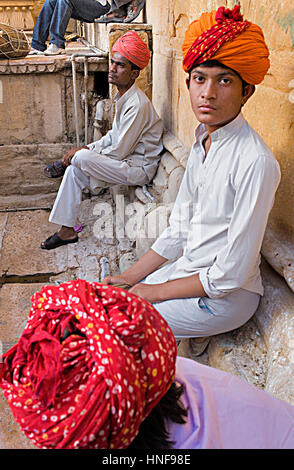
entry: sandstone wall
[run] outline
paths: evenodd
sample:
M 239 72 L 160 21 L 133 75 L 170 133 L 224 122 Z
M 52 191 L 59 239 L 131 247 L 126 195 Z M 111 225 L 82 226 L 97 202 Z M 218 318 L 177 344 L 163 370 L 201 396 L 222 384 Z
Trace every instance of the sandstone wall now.
M 257 87 L 256 92 L 244 109 L 245 116 L 253 127 L 259 132 L 276 155 L 282 169 L 282 180 L 277 195 L 270 222 L 274 244 L 270 248 L 271 252 L 284 243 L 293 247 L 294 239 L 294 187 L 292 183 L 294 172 L 294 146 L 292 146 L 294 118 L 294 10 L 291 0 L 260 0 L 256 2 L 242 0 L 241 7 L 245 18 L 260 25 L 264 31 L 265 38 L 271 52 L 271 67 L 263 83 Z M 185 82 L 185 74 L 182 69 L 181 60 L 181 46 L 187 25 L 204 11 L 224 6 L 231 8 L 237 2 L 230 0 L 215 1 L 211 0 L 182 0 L 168 1 L 148 0 L 146 10 L 147 21 L 153 27 L 153 103 L 164 121 L 166 128 L 176 136 L 188 149 L 193 143 L 196 120 L 191 110 Z

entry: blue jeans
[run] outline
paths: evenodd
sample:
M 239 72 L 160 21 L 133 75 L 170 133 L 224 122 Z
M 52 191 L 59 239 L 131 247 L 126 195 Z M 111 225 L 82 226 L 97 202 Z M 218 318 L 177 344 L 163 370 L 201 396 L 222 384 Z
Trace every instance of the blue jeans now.
M 50 34 L 50 43 L 54 43 L 59 48 L 65 48 L 65 39 L 64 37 L 70 18 L 90 23 L 94 21 L 94 19 L 108 12 L 111 6 L 108 3 L 104 6 L 95 0 L 46 0 L 40 13 L 33 32 L 33 36 L 31 46 L 36 49 L 42 51 L 46 50 L 46 42 Z

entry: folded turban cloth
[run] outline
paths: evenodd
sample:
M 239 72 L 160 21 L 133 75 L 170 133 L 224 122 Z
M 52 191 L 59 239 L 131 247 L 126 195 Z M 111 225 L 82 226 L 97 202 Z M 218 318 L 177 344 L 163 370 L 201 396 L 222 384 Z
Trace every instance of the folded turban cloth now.
M 112 52 L 117 52 L 134 64 L 138 66 L 140 69 L 144 69 L 148 65 L 151 55 L 151 54 L 147 46 L 142 40 L 138 34 L 134 31 L 129 31 L 123 35 L 117 40 L 112 48 Z
M 116 449 L 127 448 L 136 436 L 142 421 L 166 393 L 174 379 L 177 349 L 175 339 L 167 323 L 151 305 L 142 299 L 119 288 L 80 280 L 75 280 L 55 286 L 45 286 L 31 298 L 32 305 L 25 328 L 17 344 L 4 354 L 0 375 L 0 385 L 16 420 L 25 434 L 37 447 L 61 449 L 86 448 Z
M 261 29 L 258 25 L 245 21 L 240 13 L 240 5 L 237 5 L 231 10 L 221 7 L 216 11 L 203 13 L 198 20 L 192 22 L 188 27 L 182 47 L 183 53 L 183 69 L 188 72 L 194 67 L 208 60 L 214 59 L 239 73 L 243 80 L 250 84 L 258 84 L 262 81 L 270 66 L 269 57 L 269 51 L 264 39 L 263 33 Z

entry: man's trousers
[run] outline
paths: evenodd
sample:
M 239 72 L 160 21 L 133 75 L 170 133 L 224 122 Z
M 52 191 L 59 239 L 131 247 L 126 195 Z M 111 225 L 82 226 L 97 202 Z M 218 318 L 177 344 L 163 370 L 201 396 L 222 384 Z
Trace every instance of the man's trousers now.
M 76 223 L 82 199 L 82 191 L 86 188 L 94 189 L 108 187 L 113 185 L 122 184 L 128 185 L 128 179 L 129 167 L 127 163 L 123 161 L 116 160 L 86 149 L 83 149 L 78 151 L 72 159 L 64 175 L 53 207 L 49 219 L 50 222 L 69 227 L 74 227 Z

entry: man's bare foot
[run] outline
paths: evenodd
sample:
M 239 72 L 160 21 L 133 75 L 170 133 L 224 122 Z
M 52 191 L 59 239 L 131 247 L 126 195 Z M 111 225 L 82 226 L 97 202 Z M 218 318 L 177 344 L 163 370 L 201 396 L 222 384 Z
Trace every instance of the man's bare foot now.
M 70 227 L 62 226 L 60 230 L 57 232 L 59 237 L 63 240 L 68 240 L 76 238 L 76 233 L 72 227 Z

